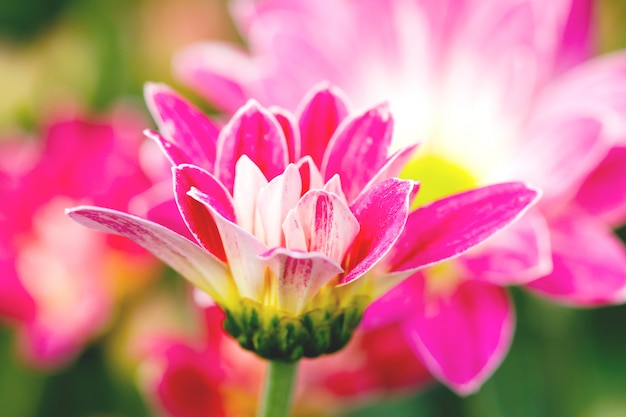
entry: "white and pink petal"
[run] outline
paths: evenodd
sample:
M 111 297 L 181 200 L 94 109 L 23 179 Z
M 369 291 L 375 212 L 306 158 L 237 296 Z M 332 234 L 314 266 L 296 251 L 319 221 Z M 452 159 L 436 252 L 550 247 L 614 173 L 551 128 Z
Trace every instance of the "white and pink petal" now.
M 322 287 L 343 271 L 338 263 L 319 253 L 312 253 L 293 251 L 282 248 L 275 248 L 260 256 L 277 278 L 276 288 L 278 308 L 295 315 L 300 314 L 306 305 L 318 292 Z
M 227 265 L 211 254 L 196 244 L 160 225 L 125 213 L 103 208 L 86 206 L 79 206 L 65 211 L 72 219 L 89 228 L 99 231 L 125 236 L 141 246 L 169 265 L 194 285 L 206 292 L 219 303 L 226 306 L 226 300 L 233 295 L 232 280 Z

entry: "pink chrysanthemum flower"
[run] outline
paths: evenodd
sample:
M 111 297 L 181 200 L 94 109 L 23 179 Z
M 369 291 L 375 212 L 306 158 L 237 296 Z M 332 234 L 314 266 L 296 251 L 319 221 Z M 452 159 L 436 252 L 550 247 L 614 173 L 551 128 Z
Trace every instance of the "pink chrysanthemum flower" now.
M 166 86 L 150 84 L 146 89 L 146 98 L 162 134 L 151 132 L 173 165 L 174 193 L 178 209 L 195 241 L 156 223 L 111 209 L 82 206 L 67 211 L 74 220 L 97 230 L 124 235 L 154 253 L 214 300 L 226 313 L 225 328 L 242 346 L 267 359 L 289 361 L 335 352 L 348 343 L 366 308 L 373 300 L 419 269 L 463 253 L 518 218 L 537 198 L 537 192 L 520 183 L 503 183 L 448 197 L 410 212 L 410 204 L 417 190 L 417 183 L 395 177 L 415 148 L 414 144 L 388 155 L 394 123 L 386 105 L 379 105 L 360 113 L 348 113 L 342 94 L 332 87 L 315 90 L 305 98 L 296 116 L 281 108 L 265 108 L 251 100 L 220 130 L 200 112 Z
M 505 286 L 518 285 L 559 302 L 583 307 L 623 302 L 626 296 L 626 252 L 610 229 L 626 219 L 626 151 L 624 113 L 626 58 L 622 52 L 591 60 L 591 2 L 584 0 L 420 1 L 271 0 L 233 2 L 234 16 L 250 49 L 215 43 L 192 46 L 175 60 L 178 76 L 220 108 L 230 113 L 249 97 L 294 109 L 301 94 L 315 84 L 326 80 L 341 87 L 361 107 L 387 99 L 398 124 L 391 148 L 398 149 L 419 138 L 426 138 L 401 176 L 420 180 L 421 190 L 415 206 L 483 184 L 513 180 L 524 180 L 544 190 L 541 203 L 507 231 L 459 259 L 421 271 L 370 309 L 369 327 L 402 320 L 416 353 L 439 379 L 460 393 L 474 392 L 502 361 L 512 338 L 514 316 Z

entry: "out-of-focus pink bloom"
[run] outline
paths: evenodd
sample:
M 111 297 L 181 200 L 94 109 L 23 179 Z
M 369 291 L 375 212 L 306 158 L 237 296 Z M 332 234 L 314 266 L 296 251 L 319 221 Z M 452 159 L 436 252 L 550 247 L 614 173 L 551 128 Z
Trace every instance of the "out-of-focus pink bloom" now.
M 239 348 L 234 340 L 226 335 L 222 327 L 224 315 L 218 307 L 214 305 L 203 309 L 203 328 L 199 336 L 190 340 L 161 338 L 153 338 L 147 342 L 147 357 L 143 364 L 143 384 L 154 405 L 173 417 L 220 416 L 251 416 L 255 414 L 257 398 L 265 371 L 265 363 L 256 356 Z M 293 416 L 324 416 L 341 414 L 345 407 L 354 406 L 355 400 L 369 401 L 391 390 L 395 391 L 423 385 L 432 379 L 412 352 L 395 327 L 369 332 L 358 331 L 346 348 L 336 354 L 312 360 L 303 360 L 298 379 Z
M 126 210 L 128 202 L 133 195 L 148 188 L 150 184 L 135 161 L 142 138 L 135 133 L 144 119 L 126 109 L 101 120 L 90 120 L 70 114 L 54 116 L 43 130 L 41 142 L 26 138 L 0 141 L 0 264 L 2 271 L 0 282 L 0 315 L 16 324 L 19 330 L 20 351 L 30 363 L 39 366 L 58 366 L 72 359 L 89 340 L 103 330 L 111 315 L 115 298 L 149 277 L 157 264 L 156 260 L 140 248 L 124 240 L 89 232 L 67 219 L 63 211 L 68 204 L 93 203 Z
M 198 110 L 166 86 L 150 84 L 146 89 L 146 98 L 162 134 L 150 133 L 173 164 L 174 194 L 181 214 L 196 242 L 156 223 L 112 209 L 84 205 L 67 211 L 72 218 L 88 227 L 128 237 L 154 253 L 219 304 L 227 313 L 225 328 L 244 347 L 268 359 L 294 360 L 338 351 L 348 342 L 366 306 L 383 293 L 419 269 L 463 253 L 518 218 L 537 199 L 537 192 L 518 182 L 502 183 L 469 191 L 424 205 L 409 214 L 409 205 L 417 190 L 415 182 L 394 178 L 416 147 L 412 144 L 388 156 L 393 120 L 386 105 L 378 105 L 359 113 L 352 113 L 337 88 L 321 87 L 307 94 L 297 115 L 280 108 L 267 109 L 251 100 L 220 130 Z
M 418 205 L 478 185 L 507 180 L 524 180 L 544 190 L 542 203 L 512 227 L 458 260 L 421 271 L 371 307 L 367 325 L 374 326 L 405 317 L 406 333 L 416 352 L 433 374 L 461 394 L 475 391 L 503 359 L 512 338 L 514 317 L 504 285 L 518 284 L 553 300 L 571 305 L 590 306 L 624 302 L 626 295 L 626 252 L 610 229 L 626 217 L 626 88 L 626 55 L 620 53 L 592 59 L 591 1 L 583 0 L 540 1 L 536 0 L 471 0 L 426 2 L 402 0 L 343 1 L 270 0 L 233 2 L 235 18 L 250 49 L 215 43 L 192 46 L 178 56 L 175 66 L 179 77 L 225 111 L 232 112 L 249 97 L 295 109 L 300 95 L 314 84 L 325 80 L 338 85 L 361 107 L 387 100 L 398 123 L 392 147 L 400 148 L 420 137 L 426 139 L 402 175 L 422 182 Z

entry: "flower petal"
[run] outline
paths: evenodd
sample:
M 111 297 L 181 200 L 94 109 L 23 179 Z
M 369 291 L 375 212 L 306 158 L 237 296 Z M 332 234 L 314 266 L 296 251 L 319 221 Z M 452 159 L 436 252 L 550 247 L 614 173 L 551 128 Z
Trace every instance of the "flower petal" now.
M 232 275 L 241 296 L 262 302 L 263 298 L 265 271 L 265 266 L 258 256 L 267 251 L 267 247 L 253 235 L 244 230 L 238 225 L 222 215 L 219 206 L 214 206 L 216 200 L 197 188 L 193 188 L 188 192 L 189 196 L 204 204 L 209 210 L 216 224 L 224 249 Z
M 387 266 L 391 271 L 401 271 L 412 270 L 459 255 L 491 236 L 496 232 L 519 218 L 538 199 L 539 193 L 523 184 L 514 182 L 492 185 L 458 194 L 423 206 L 412 212 L 409 216 L 403 233 L 386 260 Z
M 286 216 L 284 228 L 285 232 L 286 246 L 300 249 L 301 242 L 305 242 L 307 247 L 301 249 L 311 252 L 319 252 L 337 263 L 341 263 L 348 249 L 359 232 L 359 223 L 347 205 L 337 195 L 320 190 L 313 190 L 306 193 L 300 200 L 294 209 Z
M 146 102 L 165 140 L 157 140 L 174 166 L 183 163 L 190 163 L 203 168 L 208 171 L 212 171 L 215 163 L 216 143 L 219 130 L 203 113 L 177 94 L 170 88 L 163 84 L 147 83 L 144 89 Z
M 330 141 L 323 160 L 321 170 L 326 181 L 338 173 L 342 179 L 345 194 L 350 202 L 362 191 L 365 186 L 376 174 L 386 162 L 388 149 L 391 141 L 393 126 L 393 120 L 386 103 L 373 108 L 361 115 L 345 121 L 339 126 Z
M 269 181 L 273 178 L 283 172 L 288 162 L 288 151 L 286 139 L 278 122 L 270 112 L 264 109 L 255 100 L 251 100 L 238 111 L 220 133 L 217 146 L 216 175 L 228 189 L 232 191 L 234 179 L 236 163 L 242 155 L 247 155 L 261 170 Z
M 362 276 L 384 257 L 395 243 L 404 229 L 409 211 L 409 202 L 414 186 L 414 182 L 391 178 L 376 185 L 363 194 L 352 204 L 351 208 L 360 225 L 360 230 L 348 254 L 349 262 L 344 267 L 346 274 L 341 280 L 341 284 L 346 284 Z
M 259 168 L 248 157 L 244 155 L 237 161 L 236 168 L 236 174 L 234 184 L 233 195 L 237 224 L 250 233 L 261 237 L 265 235 L 261 224 L 257 220 L 258 215 L 257 204 L 260 190 L 267 186 L 268 182 Z
M 604 157 L 609 148 L 608 143 L 603 140 L 603 127 L 601 122 L 592 116 L 578 115 L 570 113 L 565 117 L 558 117 L 552 118 L 541 124 L 534 126 L 526 135 L 522 144 L 523 148 L 519 150 L 512 168 L 511 178 L 522 178 L 540 188 L 544 194 L 540 205 L 546 205 L 558 199 L 570 199 L 584 179 Z M 530 165 L 527 161 L 534 161 Z
M 318 253 L 311 253 L 292 251 L 281 248 L 276 248 L 261 256 L 278 279 L 277 286 L 277 292 L 278 308 L 296 315 L 301 313 L 304 306 L 315 296 L 322 286 L 343 271 L 339 264 L 325 256 Z
M 475 392 L 500 364 L 509 348 L 512 340 L 514 324 L 514 314 L 506 290 L 491 284 L 474 281 L 466 281 L 461 284 L 450 294 L 428 294 L 428 282 L 423 280 L 422 293 L 425 302 L 416 304 L 413 314 L 405 323 L 405 332 L 407 339 L 428 369 L 435 377 L 461 395 L 465 395 Z
M 85 226 L 95 230 L 124 236 L 132 240 L 152 253 L 179 273 L 197 287 L 203 290 L 219 303 L 226 305 L 225 301 L 231 294 L 230 274 L 225 264 L 211 254 L 185 238 L 159 225 L 122 212 L 97 207 L 79 206 L 65 211 L 72 219 Z
M 301 133 L 297 126 L 297 122 L 292 114 L 286 110 L 275 106 L 274 106 L 269 109 L 276 119 L 281 127 L 286 139 L 288 151 L 288 162 L 296 162 L 302 154 L 301 149 Z
M 223 43 L 214 42 L 191 45 L 185 49 L 174 58 L 174 71 L 178 78 L 208 99 L 212 103 L 227 112 L 233 113 L 246 103 L 247 96 L 245 86 L 250 78 L 250 72 L 253 65 L 252 59 L 239 47 Z
M 586 179 L 580 188 L 575 198 L 576 203 L 585 209 L 588 213 L 601 218 L 612 224 L 619 224 L 623 222 L 626 217 L 626 147 L 622 146 L 616 146 L 611 149 L 605 158 Z
M 325 83 L 314 87 L 303 100 L 299 110 L 297 112 L 302 140 L 302 155 L 310 155 L 319 168 L 322 166 L 322 161 L 326 147 L 337 128 L 348 114 L 348 107 L 342 91 Z
M 259 193 L 257 203 L 257 209 L 263 228 L 263 233 L 267 247 L 275 247 L 284 245 L 282 225 L 289 211 L 297 205 L 301 196 L 302 182 L 300 177 L 298 168 L 291 163 L 286 169 L 284 173 L 276 177 L 264 188 Z
M 552 273 L 543 278 L 531 282 L 526 286 L 532 291 L 563 303 L 580 306 L 592 306 L 625 302 L 626 298 L 626 252 L 621 242 L 608 228 L 597 220 L 582 213 L 572 213 L 550 221 L 553 256 L 553 268 Z
M 232 200 L 224 186 L 207 172 L 196 166 L 183 164 L 173 168 L 175 198 L 180 212 L 189 230 L 200 245 L 223 261 L 227 260 L 224 249 L 215 223 L 207 210 L 205 205 L 188 196 L 188 191 L 194 187 L 200 189 L 205 193 L 211 196 L 213 206 L 217 208 L 223 216 L 231 220 L 235 218 Z
M 394 177 L 399 177 L 401 172 L 406 166 L 410 159 L 416 152 L 418 144 L 414 144 L 403 148 L 393 153 L 386 161 L 380 169 L 370 180 L 364 188 L 364 190 L 369 188 L 378 183 L 386 179 Z
M 500 286 L 523 284 L 550 273 L 552 266 L 550 243 L 550 234 L 547 224 L 540 214 L 531 211 L 515 222 L 510 225 L 482 244 L 467 252 L 461 259 L 465 267 L 469 269 L 477 279 L 484 280 Z

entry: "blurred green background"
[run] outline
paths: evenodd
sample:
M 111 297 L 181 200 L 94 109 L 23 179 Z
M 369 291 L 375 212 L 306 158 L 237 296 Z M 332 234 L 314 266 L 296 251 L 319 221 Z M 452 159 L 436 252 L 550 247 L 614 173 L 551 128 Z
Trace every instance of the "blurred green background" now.
M 0 0 L 0 134 L 18 129 L 35 130 L 39 122 L 37 115 L 61 97 L 70 96 L 95 111 L 104 110 L 121 96 L 141 103 L 142 86 L 146 80 L 169 82 L 189 94 L 171 78 L 170 61 L 173 53 L 184 45 L 203 39 L 238 40 L 227 14 L 225 1 L 218 0 Z M 443 387 L 436 386 L 425 391 L 354 410 L 349 416 L 511 417 L 626 417 L 626 306 L 581 311 L 553 305 L 513 288 L 518 321 L 513 347 L 503 364 L 478 394 L 461 399 Z M 0 417 L 140 417 L 152 415 L 137 389 L 134 370 L 113 366 L 111 348 L 113 329 L 106 332 L 69 367 L 48 374 L 25 367 L 15 355 L 11 329 L 0 326 Z M 605 52 L 626 47 L 626 0 L 603 0 L 597 4 L 600 49 Z M 184 299 L 182 284 L 165 280 L 157 284 Z M 622 239 L 626 238 L 625 228 L 619 232 Z M 125 313 L 123 305 L 118 320 Z

